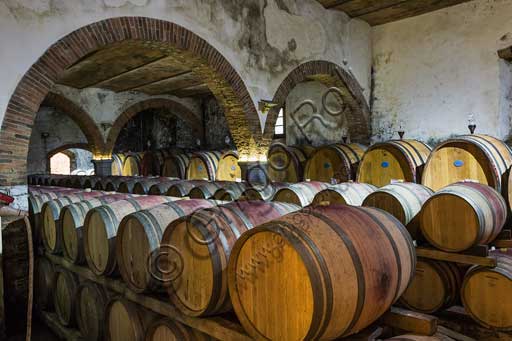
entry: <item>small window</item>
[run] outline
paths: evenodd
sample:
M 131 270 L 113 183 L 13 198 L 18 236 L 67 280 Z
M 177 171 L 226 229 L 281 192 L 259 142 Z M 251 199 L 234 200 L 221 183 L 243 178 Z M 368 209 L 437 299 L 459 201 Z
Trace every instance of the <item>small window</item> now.
M 275 126 L 274 135 L 274 137 L 284 137 L 285 135 L 285 123 L 284 112 L 284 108 L 281 108 L 278 115 Z

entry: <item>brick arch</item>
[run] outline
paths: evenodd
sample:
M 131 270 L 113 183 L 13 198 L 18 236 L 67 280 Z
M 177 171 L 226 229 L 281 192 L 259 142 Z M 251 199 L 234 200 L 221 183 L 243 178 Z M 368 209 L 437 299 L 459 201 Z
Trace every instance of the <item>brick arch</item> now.
M 75 143 L 71 144 L 67 144 L 56 148 L 52 150 L 47 153 L 47 157 L 48 159 L 57 154 L 60 152 L 63 152 L 69 149 L 83 149 L 92 152 L 91 146 L 89 144 L 79 143 Z
M 51 46 L 29 69 L 18 84 L 8 104 L 0 133 L 0 185 L 14 185 L 26 183 L 26 171 L 28 148 L 33 122 L 41 103 L 65 69 L 69 67 L 90 53 L 117 42 L 129 40 L 141 40 L 155 43 L 160 48 L 165 47 L 174 52 L 179 60 L 189 66 L 202 77 L 223 108 L 235 143 L 241 155 L 248 155 L 265 149 L 261 131 L 257 112 L 251 97 L 242 79 L 224 56 L 205 40 L 185 28 L 171 22 L 145 17 L 118 17 L 104 20 L 85 26 L 70 33 Z
M 316 61 L 310 61 L 300 65 L 290 72 L 282 82 L 274 95 L 272 102 L 278 105 L 269 111 L 265 126 L 265 137 L 269 138 L 273 135 L 275 122 L 276 122 L 279 110 L 285 103 L 287 97 L 296 85 L 305 81 L 315 80 L 320 82 L 329 87 L 336 87 L 343 89 L 344 99 L 351 108 L 347 118 L 350 137 L 352 141 L 364 143 L 369 143 L 371 130 L 370 125 L 370 109 L 364 97 L 361 87 L 355 78 L 341 67 L 331 62 L 320 60 Z
M 174 115 L 184 120 L 200 138 L 202 134 L 202 124 L 197 115 L 184 105 L 170 99 L 158 98 L 153 99 L 149 99 L 138 102 L 132 105 L 123 111 L 119 117 L 118 117 L 109 131 L 105 150 L 107 154 L 112 153 L 113 150 L 118 137 L 122 129 L 128 122 L 132 118 L 142 111 L 150 109 L 157 109 L 162 108 L 167 109 Z

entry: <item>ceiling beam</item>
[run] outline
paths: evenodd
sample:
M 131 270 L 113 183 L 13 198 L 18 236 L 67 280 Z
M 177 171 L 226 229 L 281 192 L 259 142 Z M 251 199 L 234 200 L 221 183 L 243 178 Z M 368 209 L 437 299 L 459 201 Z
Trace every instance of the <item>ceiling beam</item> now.
M 191 97 L 201 95 L 209 94 L 212 92 L 211 91 L 207 85 L 203 83 L 198 85 L 179 89 L 176 90 L 168 93 L 170 95 L 176 96 L 182 98 L 187 97 Z

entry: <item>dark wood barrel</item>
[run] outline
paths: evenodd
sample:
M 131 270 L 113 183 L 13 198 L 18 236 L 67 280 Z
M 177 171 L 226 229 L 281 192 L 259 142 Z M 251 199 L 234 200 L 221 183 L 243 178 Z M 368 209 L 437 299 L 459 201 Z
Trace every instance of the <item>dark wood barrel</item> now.
M 62 268 L 57 268 L 55 276 L 54 305 L 59 322 L 64 326 L 74 326 L 76 321 L 76 296 L 79 285 L 79 279 L 77 275 L 69 271 Z
M 461 287 L 463 274 L 461 269 L 454 263 L 420 259 L 417 263 L 414 277 L 406 290 L 400 298 L 400 303 L 409 309 L 423 313 L 430 314 L 450 307 L 458 303 L 460 298 L 459 293 Z
M 227 151 L 222 154 L 219 160 L 215 179 L 218 181 L 238 181 L 242 178 L 240 166 L 238 164 L 239 156 L 237 151 Z
M 75 183 L 81 176 L 77 176 L 71 175 L 64 178 L 59 181 L 59 186 L 63 187 L 72 188 L 80 188 L 82 187 L 77 187 Z
M 267 170 L 267 175 L 271 181 L 296 183 L 303 180 L 304 167 L 307 159 L 303 150 L 297 147 L 287 146 L 281 143 L 275 143 L 270 146 L 267 156 L 268 161 Z
M 35 306 L 38 311 L 52 311 L 54 306 L 53 303 L 53 295 L 55 288 L 55 268 L 53 264 L 47 258 L 43 257 L 39 257 L 36 261 L 35 266 L 35 285 L 34 290 Z
M 159 182 L 152 185 L 149 190 L 148 193 L 150 195 L 166 195 L 171 186 L 182 182 L 186 180 L 177 179 L 179 180 L 172 180 L 163 182 Z
M 153 276 L 156 272 L 157 268 L 153 269 L 148 269 L 148 261 L 152 255 L 158 252 L 162 235 L 167 226 L 178 218 L 188 215 L 200 209 L 211 207 L 215 205 L 214 201 L 196 199 L 192 199 L 166 203 L 149 209 L 136 212 L 125 217 L 120 223 L 116 239 L 116 257 L 119 270 L 124 280 L 132 290 L 138 293 L 149 292 L 159 289 L 161 285 Z
M 420 225 L 423 236 L 433 245 L 442 250 L 450 252 L 459 252 L 480 244 L 486 244 L 494 240 L 501 231 L 506 221 L 508 208 L 504 199 L 496 190 L 489 186 L 472 182 L 460 182 L 448 186 L 438 191 L 428 200 L 424 204 L 420 214 Z
M 129 181 L 133 179 L 133 177 L 126 177 L 122 176 L 124 177 L 116 177 L 108 178 L 106 182 L 102 182 L 105 191 L 113 192 L 117 192 L 119 189 L 120 185 L 124 182 Z
M 124 193 L 133 193 L 133 189 L 135 185 L 141 178 L 137 177 L 133 177 L 125 180 L 120 183 L 118 187 L 117 192 Z
M 163 204 L 174 200 L 173 198 L 162 196 L 141 196 L 115 202 L 94 208 L 87 213 L 84 223 L 83 234 L 84 251 L 87 263 L 90 269 L 95 273 L 99 275 L 109 275 L 115 272 L 117 266 L 115 256 L 115 250 L 117 230 L 122 219 L 129 214 Z
M 358 170 L 357 177 L 357 181 L 371 184 L 380 187 L 390 184 L 394 180 L 409 182 L 420 183 L 423 168 L 431 152 L 431 148 L 422 142 L 417 140 L 394 140 L 376 144 L 368 148 L 361 161 Z
M 272 201 L 285 202 L 292 203 L 304 207 L 310 205 L 313 201 L 315 197 L 319 192 L 328 188 L 329 186 L 328 184 L 321 182 L 316 182 L 313 181 L 309 182 L 305 182 L 293 184 L 286 188 L 283 188 L 277 191 L 272 200 Z
M 189 197 L 195 199 L 209 199 L 213 198 L 217 190 L 221 189 L 226 184 L 219 182 L 209 182 L 192 188 L 188 194 Z
M 378 189 L 374 185 L 352 182 L 348 182 L 330 186 L 326 189 L 319 192 L 314 198 L 312 204 L 317 205 L 343 204 L 355 206 L 361 206 L 365 198 L 376 190 Z
M 184 197 L 188 196 L 188 195 L 192 189 L 198 186 L 209 183 L 208 181 L 204 180 L 188 180 L 190 181 L 185 181 L 174 184 L 170 187 L 169 188 L 166 194 L 166 195 L 174 197 Z
M 384 210 L 396 217 L 400 222 L 406 226 L 413 239 L 416 240 L 421 239 L 419 215 L 423 205 L 434 193 L 432 190 L 422 185 L 414 183 L 407 183 L 393 183 L 380 188 L 367 196 L 363 203 L 363 206 L 374 207 Z
M 83 179 L 83 184 L 81 188 L 87 189 L 89 188 L 94 189 L 98 189 L 97 186 L 97 184 L 103 180 L 103 177 L 99 176 L 89 176 Z M 103 188 L 99 189 L 102 190 L 103 190 Z
M 162 245 L 172 245 L 179 254 L 183 263 L 180 276 L 172 280 L 164 273 L 163 278 L 169 280 L 168 293 L 173 304 L 184 313 L 191 316 L 208 316 L 231 310 L 227 284 L 227 265 L 233 246 L 240 235 L 254 227 L 300 209 L 297 205 L 285 203 L 265 202 L 260 201 L 254 202 L 244 201 L 219 206 L 198 211 L 188 217 L 177 220 L 169 225 L 162 238 Z M 163 256 L 168 262 L 173 260 L 174 255 Z
M 213 197 L 217 200 L 228 201 L 234 201 L 239 199 L 247 188 L 248 184 L 244 182 L 233 182 L 235 183 L 230 183 L 220 188 L 215 192 Z
M 190 162 L 187 169 L 187 174 L 186 178 L 189 180 L 204 180 L 215 181 L 218 166 L 221 155 L 221 153 L 217 151 L 211 151 L 207 152 L 197 152 L 190 158 Z
M 208 341 L 213 340 L 211 337 L 194 329 L 175 321 L 165 318 L 156 321 L 150 325 L 146 333 L 144 341 L 169 341 L 173 340 L 178 341 Z
M 272 182 L 265 185 L 250 187 L 252 188 L 248 188 L 244 191 L 240 200 L 248 200 L 252 201 L 257 200 L 267 201 L 271 201 L 277 191 L 283 188 L 286 188 L 292 185 L 291 183 L 277 182 Z
M 64 175 L 51 175 L 50 180 L 49 178 L 49 183 L 46 185 L 54 186 L 58 186 L 62 187 L 61 185 L 61 181 L 66 178 L 68 177 Z
M 123 298 L 115 298 L 110 301 L 106 309 L 106 317 L 107 339 L 110 341 L 144 341 L 145 332 L 152 322 L 158 318 L 157 315 Z
M 383 314 L 396 302 L 407 287 L 414 273 L 416 257 L 413 242 L 404 226 L 395 218 L 386 212 L 373 208 L 338 205 L 329 205 L 305 209 L 261 225 L 244 233 L 236 243 L 231 253 L 228 268 L 228 280 L 230 296 L 235 311 L 246 331 L 255 339 L 286 340 L 330 340 L 351 335 L 367 327 Z
M 112 159 L 111 174 L 113 176 L 122 176 L 123 174 L 123 168 L 124 162 L 126 158 L 126 155 L 121 153 L 117 153 L 112 155 Z
M 61 209 L 59 220 L 62 232 L 62 246 L 64 257 L 75 264 L 81 264 L 85 263 L 85 258 L 83 240 L 83 226 L 86 215 L 91 209 L 117 201 L 126 199 L 133 196 L 129 194 L 113 194 L 110 195 L 98 197 L 82 201 L 66 206 Z
M 318 148 L 308 160 L 305 167 L 304 179 L 308 181 L 319 181 L 334 184 L 355 180 L 357 168 L 366 149 L 366 146 L 354 143 L 352 144 L 334 144 L 325 146 Z
M 144 155 L 144 153 L 132 153 L 127 155 L 125 161 L 124 159 L 123 166 L 122 175 L 125 176 L 140 176 L 141 174 L 141 162 Z
M 141 171 L 140 175 L 143 176 L 157 176 L 161 175 L 161 167 L 157 158 L 155 152 L 149 151 L 147 151 L 144 155 L 141 160 L 140 166 Z
M 90 281 L 86 281 L 81 284 L 77 290 L 76 303 L 77 304 L 76 311 L 77 324 L 81 333 L 85 340 L 96 341 L 101 341 L 105 339 L 106 332 L 105 329 L 105 321 L 106 317 L 105 312 L 106 307 L 109 301 L 109 294 L 103 287 L 96 283 Z
M 180 180 L 175 178 L 161 177 L 156 177 L 154 178 L 146 178 L 140 179 L 134 184 L 132 192 L 135 194 L 144 195 L 149 194 L 149 192 L 152 186 L 155 185 L 162 183 L 170 183 L 168 182 L 173 181 Z
M 163 177 L 164 176 L 182 179 L 186 178 L 187 167 L 188 168 L 192 154 L 188 153 L 180 153 L 182 154 L 177 154 L 169 157 L 165 160 L 162 172 Z

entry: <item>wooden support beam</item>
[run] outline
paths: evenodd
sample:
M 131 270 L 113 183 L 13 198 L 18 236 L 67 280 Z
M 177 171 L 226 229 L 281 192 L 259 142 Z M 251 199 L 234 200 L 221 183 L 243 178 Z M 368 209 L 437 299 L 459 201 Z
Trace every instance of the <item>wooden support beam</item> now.
M 414 334 L 432 336 L 437 332 L 437 318 L 433 316 L 415 312 L 400 308 L 392 307 L 380 320 L 382 324 L 394 328 L 406 331 Z
M 416 247 L 416 253 L 418 257 L 438 260 L 458 263 L 463 264 L 476 265 L 480 265 L 490 267 L 495 267 L 497 263 L 495 258 L 487 256 L 477 256 L 468 254 L 454 253 L 446 252 L 431 248 L 423 247 Z

